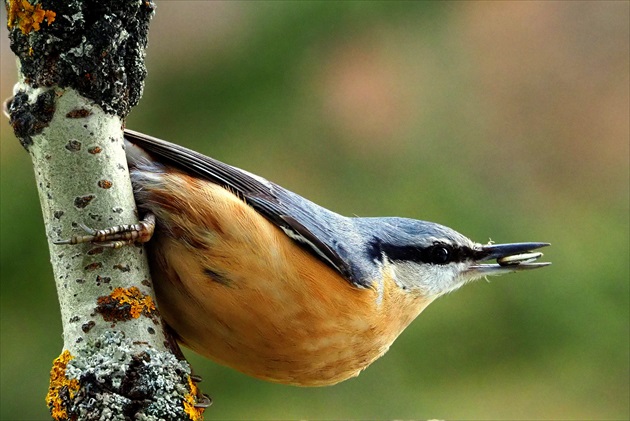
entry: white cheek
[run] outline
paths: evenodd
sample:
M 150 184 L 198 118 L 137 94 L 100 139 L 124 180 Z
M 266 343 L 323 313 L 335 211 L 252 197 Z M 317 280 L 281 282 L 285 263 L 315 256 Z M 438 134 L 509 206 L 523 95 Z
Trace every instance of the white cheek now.
M 467 280 L 459 275 L 466 269 L 466 263 L 453 263 L 446 265 L 439 265 L 408 263 L 401 263 L 395 265 L 396 280 L 403 286 L 418 289 L 426 296 L 437 297 L 457 289 L 463 285 Z

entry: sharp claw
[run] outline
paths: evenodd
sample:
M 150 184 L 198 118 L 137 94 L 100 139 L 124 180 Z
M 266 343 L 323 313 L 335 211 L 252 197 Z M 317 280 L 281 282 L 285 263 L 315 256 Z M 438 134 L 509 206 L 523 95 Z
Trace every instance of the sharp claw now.
M 91 228 L 83 223 L 78 223 L 79 227 L 81 228 L 87 233 L 93 236 L 96 236 L 97 232 L 98 231 L 92 228 Z

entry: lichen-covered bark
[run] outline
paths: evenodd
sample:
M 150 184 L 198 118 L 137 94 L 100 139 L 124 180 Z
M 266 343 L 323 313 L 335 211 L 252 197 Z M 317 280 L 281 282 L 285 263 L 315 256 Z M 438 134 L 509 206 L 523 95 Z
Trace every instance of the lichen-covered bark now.
M 54 419 L 91 420 L 163 419 L 168 420 L 201 419 L 202 409 L 196 408 L 197 392 L 187 363 L 178 359 L 156 309 L 148 265 L 143 248 L 131 246 L 116 250 L 89 245 L 61 246 L 52 243 L 76 234 L 80 224 L 99 229 L 115 225 L 137 223 L 138 219 L 127 169 L 122 130 L 124 118 L 140 98 L 145 74 L 144 57 L 149 21 L 155 8 L 150 0 L 39 0 L 11 0 L 6 2 L 11 48 L 19 58 L 19 80 L 7 105 L 11 123 L 16 135 L 33 160 L 63 322 L 63 351 L 54 363 L 46 401 Z
M 135 0 L 114 1 L 108 0 L 41 0 L 32 4 L 27 0 L 8 0 L 7 5 L 8 24 L 10 31 L 11 49 L 20 58 L 22 74 L 32 87 L 48 87 L 56 85 L 74 89 L 100 106 L 106 111 L 124 118 L 140 99 L 146 74 L 144 59 L 148 33 L 148 25 L 155 8 L 153 1 Z

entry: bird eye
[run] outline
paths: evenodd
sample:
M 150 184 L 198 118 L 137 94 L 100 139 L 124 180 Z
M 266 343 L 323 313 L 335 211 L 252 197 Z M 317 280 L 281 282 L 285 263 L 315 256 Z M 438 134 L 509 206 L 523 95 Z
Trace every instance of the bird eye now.
M 451 252 L 449 248 L 445 246 L 441 245 L 437 245 L 431 248 L 431 262 L 435 264 L 440 264 L 440 265 L 448 263 L 451 257 Z

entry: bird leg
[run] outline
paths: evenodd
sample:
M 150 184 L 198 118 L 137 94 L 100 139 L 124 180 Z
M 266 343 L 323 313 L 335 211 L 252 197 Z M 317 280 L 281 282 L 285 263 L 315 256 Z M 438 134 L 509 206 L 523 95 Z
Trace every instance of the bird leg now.
M 144 243 L 150 240 L 154 232 L 155 226 L 155 214 L 149 213 L 137 224 L 132 224 L 120 225 L 100 230 L 93 229 L 82 223 L 78 224 L 88 235 L 75 235 L 66 240 L 62 240 L 52 241 L 57 245 L 71 245 L 85 243 L 91 243 L 103 247 L 118 248 L 135 243 Z

